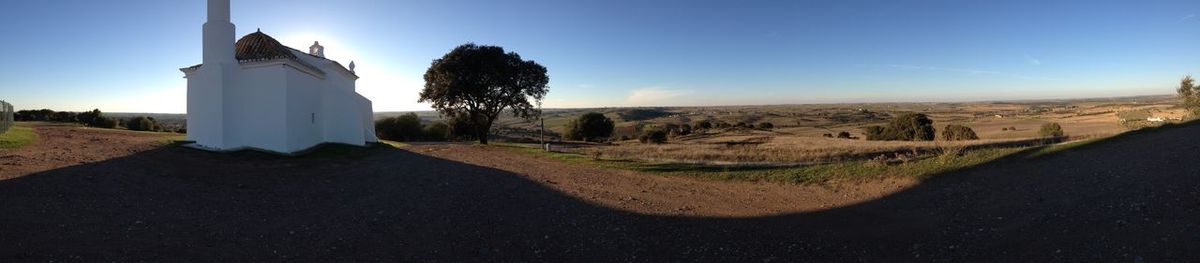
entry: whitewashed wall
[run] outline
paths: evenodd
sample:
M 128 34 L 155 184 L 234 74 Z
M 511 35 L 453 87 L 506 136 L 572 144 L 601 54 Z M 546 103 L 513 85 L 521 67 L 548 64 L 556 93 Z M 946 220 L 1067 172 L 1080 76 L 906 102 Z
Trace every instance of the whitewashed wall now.
M 227 86 L 225 97 L 227 110 L 224 115 L 226 119 L 226 148 L 250 147 L 275 151 L 286 152 L 287 146 L 286 100 L 287 68 L 283 63 L 269 63 L 265 65 L 259 64 L 243 64 L 243 69 L 235 86 Z
M 237 65 L 226 65 L 218 63 L 204 65 L 194 72 L 185 76 L 188 80 L 187 89 L 187 115 L 186 124 L 188 128 L 187 139 L 193 141 L 202 146 L 220 149 L 227 147 L 224 138 L 225 129 L 223 119 L 225 107 L 223 90 L 221 87 L 227 86 L 222 83 L 223 75 L 227 76 L 232 80 L 225 83 L 234 83 L 232 79 Z
M 323 126 L 321 121 L 326 117 L 321 108 L 321 91 L 324 81 L 309 74 L 293 68 L 287 68 L 287 123 L 286 129 L 287 139 L 287 152 L 299 151 L 310 148 L 323 142 Z

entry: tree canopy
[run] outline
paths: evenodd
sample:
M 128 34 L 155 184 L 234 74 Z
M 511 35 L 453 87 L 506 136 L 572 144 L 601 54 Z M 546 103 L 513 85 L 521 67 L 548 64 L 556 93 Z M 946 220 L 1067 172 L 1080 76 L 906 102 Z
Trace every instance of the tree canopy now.
M 420 94 L 419 102 L 427 102 L 442 115 L 451 118 L 465 117 L 472 125 L 481 144 L 487 144 L 489 130 L 494 122 L 505 109 L 510 110 L 515 117 L 531 119 L 540 114 L 539 106 L 547 93 L 549 79 L 546 68 L 531 60 L 523 60 L 516 52 L 507 52 L 501 47 L 469 43 L 457 47 L 441 58 L 434 60 L 424 76 L 426 84 Z
M 1042 125 L 1039 131 L 1039 135 L 1043 137 L 1053 137 L 1051 138 L 1063 137 L 1065 134 L 1061 126 L 1057 123 L 1047 123 Z
M 565 137 L 570 140 L 599 141 L 602 139 L 608 138 L 612 135 L 614 128 L 614 123 L 611 119 L 600 113 L 594 112 L 589 112 L 570 122 L 567 127 Z
M 945 126 L 942 132 L 942 139 L 949 141 L 974 140 L 978 140 L 979 138 L 975 132 L 969 127 L 962 125 L 952 125 L 954 124 Z
M 932 125 L 933 121 L 929 119 L 927 115 L 919 113 L 910 113 L 898 117 L 890 121 L 887 126 L 872 126 L 864 128 L 864 132 L 867 136 L 867 140 L 877 140 L 892 141 L 896 140 L 905 141 L 930 141 L 934 139 L 935 135 L 935 130 Z
M 1185 77 L 1181 80 L 1180 87 L 1176 90 L 1185 107 L 1193 110 L 1200 109 L 1200 88 L 1194 84 L 1194 80 L 1190 75 Z

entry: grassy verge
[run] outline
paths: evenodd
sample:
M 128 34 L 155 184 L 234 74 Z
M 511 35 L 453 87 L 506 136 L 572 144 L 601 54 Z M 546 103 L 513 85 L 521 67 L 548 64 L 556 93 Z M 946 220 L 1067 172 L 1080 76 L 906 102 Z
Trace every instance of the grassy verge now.
M 895 176 L 922 179 L 932 175 L 963 169 L 1000 159 L 1028 148 L 1000 148 L 977 150 L 959 154 L 932 155 L 905 162 L 890 164 L 873 161 L 859 161 L 791 167 L 718 166 L 698 164 L 672 163 L 656 163 L 630 160 L 596 159 L 584 155 L 569 153 L 547 152 L 535 148 L 512 145 L 498 145 L 505 149 L 521 153 L 559 160 L 564 162 L 590 165 L 602 168 L 628 170 L 668 176 L 686 176 L 714 180 L 763 181 L 808 184 L 819 184 L 837 180 L 859 180 Z
M 0 135 L 0 149 L 15 149 L 33 143 L 38 139 L 38 135 L 34 132 L 33 128 L 23 125 L 15 125 L 6 132 Z

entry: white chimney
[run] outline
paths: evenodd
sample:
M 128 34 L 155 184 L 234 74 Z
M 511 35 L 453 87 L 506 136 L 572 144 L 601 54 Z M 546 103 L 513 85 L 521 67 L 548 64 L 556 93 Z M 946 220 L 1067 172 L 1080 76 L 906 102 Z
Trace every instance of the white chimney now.
M 235 62 L 235 55 L 234 51 L 235 39 L 235 27 L 230 20 L 230 0 L 208 0 L 207 21 L 203 26 L 203 64 L 227 62 Z
M 325 57 L 324 52 L 324 47 L 320 45 L 318 41 L 314 41 L 314 43 L 310 48 L 309 54 L 315 56 L 323 58 Z

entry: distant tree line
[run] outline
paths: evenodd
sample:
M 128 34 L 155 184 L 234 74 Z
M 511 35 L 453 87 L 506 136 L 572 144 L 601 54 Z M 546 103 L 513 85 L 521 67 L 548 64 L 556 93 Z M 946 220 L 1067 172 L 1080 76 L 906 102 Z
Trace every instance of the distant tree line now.
M 701 120 L 690 124 L 638 122 L 628 129 L 617 139 L 621 141 L 635 139 L 642 143 L 655 144 L 665 143 L 672 138 L 686 136 L 701 132 L 707 132 L 714 129 L 749 129 L 770 130 L 775 128 L 774 124 L 769 122 L 761 122 L 757 124 L 751 124 L 744 122 L 733 124 L 718 120 Z M 612 140 L 615 132 L 615 122 L 604 114 L 596 112 L 589 112 L 567 122 L 563 138 L 569 140 L 593 142 L 606 142 Z M 634 136 L 628 136 L 631 131 Z
M 746 129 L 750 129 L 771 130 L 775 128 L 774 124 L 770 122 L 761 122 L 756 125 L 744 122 L 730 123 L 719 120 L 702 120 L 694 123 L 693 127 L 698 130 L 721 129 L 737 128 Z
M 103 112 L 98 109 L 82 112 L 56 111 L 48 109 L 42 109 L 38 110 L 23 110 L 15 112 L 14 117 L 18 121 L 37 121 L 71 123 L 77 123 L 91 127 L 114 129 L 118 129 L 122 128 L 139 131 L 171 132 L 186 133 L 186 128 L 172 129 L 168 129 L 160 125 L 153 117 L 137 116 L 125 119 L 104 116 Z

